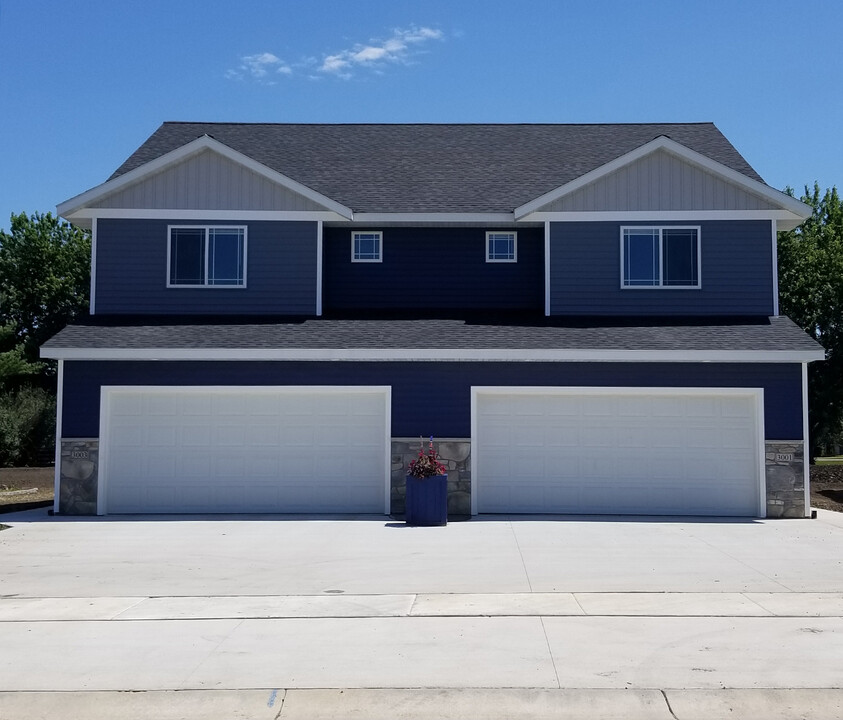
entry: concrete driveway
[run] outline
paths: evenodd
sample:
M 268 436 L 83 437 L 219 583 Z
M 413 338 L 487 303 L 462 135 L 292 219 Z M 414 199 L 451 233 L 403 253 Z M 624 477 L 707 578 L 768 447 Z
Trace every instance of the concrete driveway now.
M 410 528 L 384 517 L 49 518 L 43 510 L 0 517 L 11 528 L 0 533 L 0 717 L 96 717 L 96 707 L 106 716 L 157 717 L 226 717 L 437 717 L 720 717 L 841 717 L 843 704 L 843 517 L 821 511 L 819 520 L 705 520 L 489 516 L 436 528 Z

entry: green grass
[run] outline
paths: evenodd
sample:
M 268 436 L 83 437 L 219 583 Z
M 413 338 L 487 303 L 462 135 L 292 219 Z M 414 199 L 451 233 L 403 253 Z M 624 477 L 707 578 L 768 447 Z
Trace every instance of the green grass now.
M 813 459 L 817 465 L 843 465 L 843 455 L 840 456 L 817 457 Z

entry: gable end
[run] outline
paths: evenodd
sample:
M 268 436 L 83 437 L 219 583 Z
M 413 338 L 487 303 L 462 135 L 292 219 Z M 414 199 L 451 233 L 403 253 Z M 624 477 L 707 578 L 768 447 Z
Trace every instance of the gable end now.
M 671 153 L 661 149 L 619 168 L 541 207 L 539 211 L 554 212 L 742 210 L 774 210 L 780 208 L 767 199 Z
M 325 207 L 210 149 L 204 150 L 143 178 L 104 197 L 90 206 L 96 208 L 275 211 L 325 211 Z

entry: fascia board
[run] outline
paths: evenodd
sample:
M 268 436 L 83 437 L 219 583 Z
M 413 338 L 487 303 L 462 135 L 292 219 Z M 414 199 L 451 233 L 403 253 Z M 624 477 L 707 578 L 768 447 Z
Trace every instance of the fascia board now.
M 793 213 L 804 220 L 812 214 L 812 208 L 804 203 L 705 156 L 665 136 L 661 136 L 579 177 L 526 203 L 515 209 L 514 214 L 517 220 L 564 196 L 569 194 L 594 181 L 659 150 L 664 150 L 746 189 Z
M 418 362 L 669 362 L 693 363 L 706 362 L 731 363 L 801 363 L 825 359 L 825 350 L 745 350 L 741 351 L 719 350 L 606 350 L 572 349 L 360 349 L 338 348 L 310 349 L 227 348 L 211 349 L 187 348 L 102 348 L 42 347 L 40 357 L 65 360 L 252 361 L 271 360 L 298 361 Z
M 70 220 L 75 212 L 106 196 L 206 149 L 211 150 L 284 187 L 313 201 L 350 220 L 354 214 L 351 209 L 233 149 L 209 136 L 205 135 L 140 166 L 118 177 L 108 181 L 65 201 L 57 206 L 57 214 Z

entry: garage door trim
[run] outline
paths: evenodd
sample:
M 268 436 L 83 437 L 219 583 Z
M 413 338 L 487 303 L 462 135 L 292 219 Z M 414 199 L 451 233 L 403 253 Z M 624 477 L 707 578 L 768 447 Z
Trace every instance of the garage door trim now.
M 100 390 L 100 417 L 99 450 L 97 486 L 97 515 L 107 514 L 107 483 L 106 470 L 108 463 L 111 398 L 122 392 L 167 393 L 173 392 L 184 393 L 196 393 L 259 394 L 269 392 L 281 394 L 299 394 L 303 393 L 324 394 L 364 394 L 382 393 L 384 397 L 385 416 L 384 421 L 385 432 L 384 443 L 384 478 L 383 482 L 384 494 L 384 514 L 390 513 L 391 490 L 391 386 L 236 386 L 222 385 L 218 386 L 134 385 L 104 386 Z
M 483 479 L 478 476 L 478 397 L 482 395 L 555 395 L 560 396 L 569 395 L 681 396 L 733 396 L 749 398 L 753 401 L 755 414 L 757 470 L 756 492 L 757 500 L 757 517 L 762 518 L 766 516 L 766 501 L 764 403 L 764 388 L 704 387 L 631 387 L 609 386 L 471 386 L 471 513 L 475 516 L 478 512 L 478 491 Z

